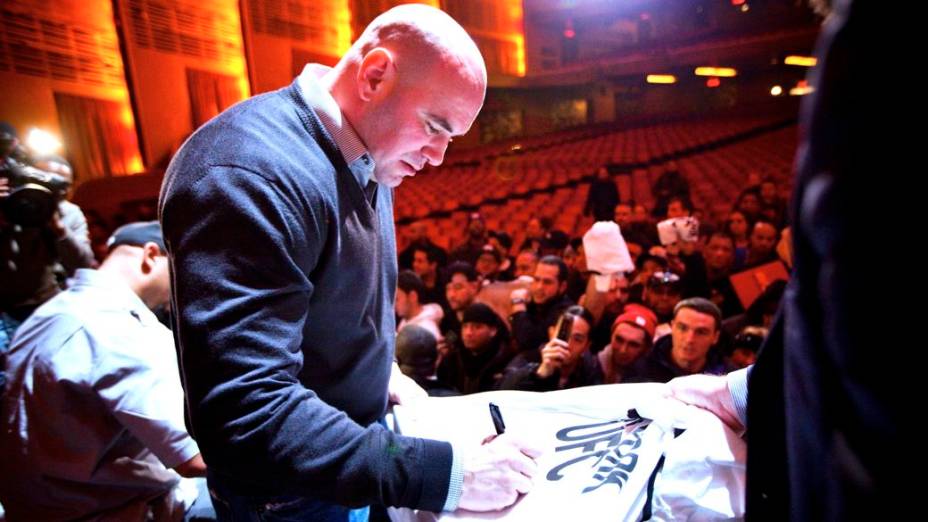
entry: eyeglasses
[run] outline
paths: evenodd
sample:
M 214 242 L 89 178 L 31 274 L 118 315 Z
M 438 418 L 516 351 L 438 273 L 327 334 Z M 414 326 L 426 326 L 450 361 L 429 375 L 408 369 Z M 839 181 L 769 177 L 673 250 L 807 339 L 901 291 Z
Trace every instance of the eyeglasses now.
M 660 271 L 655 273 L 648 279 L 648 290 L 659 294 L 678 293 L 682 290 L 681 277 L 671 272 L 666 272 Z
M 757 351 L 763 342 L 765 338 L 764 336 L 751 333 L 740 333 L 733 338 L 733 345 L 736 347 L 742 347 L 747 348 L 753 351 Z
M 680 281 L 680 276 L 674 273 L 667 271 L 658 271 L 653 274 L 650 279 L 652 284 L 667 284 L 674 283 Z

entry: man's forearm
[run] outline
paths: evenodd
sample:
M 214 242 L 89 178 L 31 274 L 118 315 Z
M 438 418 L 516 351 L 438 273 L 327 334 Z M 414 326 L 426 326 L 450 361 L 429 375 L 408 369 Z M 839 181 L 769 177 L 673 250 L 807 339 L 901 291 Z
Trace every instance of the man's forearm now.
M 57 238 L 56 249 L 59 261 L 69 274 L 73 274 L 76 269 L 94 267 L 95 260 L 91 245 L 86 219 L 80 209 L 73 204 L 68 207 L 60 206 L 61 218 L 63 225 L 63 234 Z

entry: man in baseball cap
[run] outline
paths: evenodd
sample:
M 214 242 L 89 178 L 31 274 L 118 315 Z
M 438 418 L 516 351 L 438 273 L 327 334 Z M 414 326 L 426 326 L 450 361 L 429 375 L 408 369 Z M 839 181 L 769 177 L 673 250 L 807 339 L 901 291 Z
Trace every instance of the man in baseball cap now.
M 6 467 L 0 479 L 0 494 L 10 519 L 25 520 L 104 518 L 115 520 L 157 518 L 178 519 L 195 514 L 215 517 L 205 485 L 206 467 L 197 445 L 186 431 L 181 384 L 172 332 L 159 322 L 151 310 L 166 303 L 169 297 L 168 263 L 158 222 L 132 223 L 117 229 L 108 242 L 108 255 L 98 269 L 78 269 L 70 287 L 42 305 L 23 323 L 9 350 L 7 364 L 9 383 L 4 393 L 12 410 L 0 422 L 0 455 Z M 61 435 L 67 434 L 68 444 L 62 444 Z M 41 390 L 41 400 L 36 400 L 35 390 Z
M 657 319 L 653 312 L 644 306 L 629 303 L 613 323 L 612 327 L 611 342 L 598 354 L 600 365 L 603 371 L 604 383 L 611 384 L 622 382 L 623 375 L 633 364 L 650 350 L 657 323 Z
M 115 247 L 122 245 L 126 245 L 142 247 L 148 242 L 154 243 L 159 247 L 162 252 L 166 252 L 165 246 L 160 225 L 158 221 L 148 221 L 146 222 L 136 222 L 127 224 L 120 227 L 111 235 L 107 242 L 107 248 L 108 252 L 112 251 Z

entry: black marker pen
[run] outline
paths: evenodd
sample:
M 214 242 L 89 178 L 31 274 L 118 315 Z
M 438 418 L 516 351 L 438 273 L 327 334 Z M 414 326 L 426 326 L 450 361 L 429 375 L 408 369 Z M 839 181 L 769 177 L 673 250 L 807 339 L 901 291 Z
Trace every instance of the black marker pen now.
M 505 424 L 502 417 L 501 412 L 498 406 L 493 403 L 489 403 L 489 407 L 490 413 L 497 435 L 502 435 L 505 431 Z

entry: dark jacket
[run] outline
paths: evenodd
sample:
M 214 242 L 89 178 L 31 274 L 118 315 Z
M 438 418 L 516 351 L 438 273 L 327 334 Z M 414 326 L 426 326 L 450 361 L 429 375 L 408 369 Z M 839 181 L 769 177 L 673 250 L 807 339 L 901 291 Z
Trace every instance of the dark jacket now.
M 459 339 L 455 347 L 447 356 L 443 358 L 437 370 L 437 377 L 440 382 L 466 395 L 495 389 L 505 367 L 512 357 L 512 352 L 508 349 L 508 345 L 505 341 L 505 327 L 501 325 L 499 332 L 486 349 L 477 354 L 465 348 Z
M 523 352 L 513 359 L 505 369 L 498 389 L 505 390 L 540 391 L 551 391 L 599 384 L 603 384 L 603 374 L 596 356 L 587 351 L 582 354 L 577 366 L 567 380 L 565 386 L 559 387 L 561 375 L 558 370 L 547 378 L 542 378 L 535 374 L 541 362 L 541 348 L 536 350 Z
M 864 82 L 872 63 L 892 54 L 905 67 L 916 63 L 919 55 L 900 36 L 872 39 L 873 33 L 893 23 L 896 35 L 917 33 L 918 22 L 875 2 L 832 1 L 833 10 L 823 27 L 809 84 L 816 90 L 804 100 L 791 214 L 793 226 L 793 272 L 777 319 L 749 378 L 747 498 L 748 520 L 878 520 L 903 516 L 912 509 L 899 500 L 916 499 L 920 483 L 911 472 L 921 467 L 921 430 L 913 428 L 924 408 L 919 385 L 925 377 L 917 356 L 901 360 L 893 349 L 911 345 L 911 336 L 925 320 L 920 306 L 890 306 L 892 322 L 881 321 L 880 304 L 903 304 L 923 287 L 923 277 L 890 279 L 874 276 L 874 257 L 860 254 L 861 239 L 877 238 L 881 245 L 904 245 L 911 228 L 904 224 L 920 222 L 924 191 L 910 184 L 911 161 L 921 155 L 920 144 L 910 143 L 910 131 L 897 123 L 918 107 L 923 95 L 912 85 L 875 97 Z
M 614 209 L 620 200 L 620 195 L 615 182 L 611 176 L 607 180 L 595 179 L 591 182 L 583 213 L 586 217 L 592 214 L 595 221 L 612 221 L 614 214 Z
M 668 334 L 658 339 L 651 351 L 632 366 L 623 381 L 631 383 L 638 382 L 655 382 L 666 383 L 674 378 L 684 376 L 689 374 L 674 363 L 671 358 L 672 340 L 672 335 Z M 731 370 L 725 363 L 722 352 L 718 346 L 713 346 L 708 352 L 705 366 L 699 373 L 722 375 Z
M 533 350 L 547 342 L 548 338 L 548 328 L 556 323 L 560 314 L 574 303 L 564 294 L 563 296 L 554 298 L 550 301 L 542 305 L 538 305 L 533 301 L 529 301 L 526 306 L 526 311 L 516 313 L 509 317 L 517 351 Z

